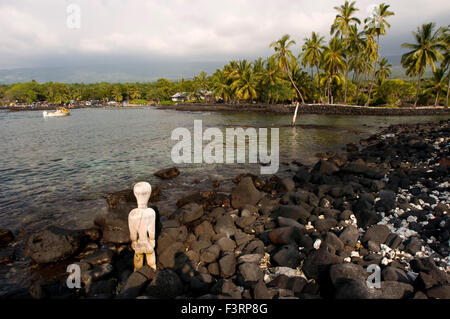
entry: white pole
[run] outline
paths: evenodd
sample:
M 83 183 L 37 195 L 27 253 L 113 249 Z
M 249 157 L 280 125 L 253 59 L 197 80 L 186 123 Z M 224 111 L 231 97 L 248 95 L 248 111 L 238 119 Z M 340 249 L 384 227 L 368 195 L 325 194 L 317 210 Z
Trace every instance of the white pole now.
M 297 102 L 294 115 L 293 117 L 292 126 L 295 126 L 295 122 L 296 122 L 297 115 L 299 104 L 299 102 Z

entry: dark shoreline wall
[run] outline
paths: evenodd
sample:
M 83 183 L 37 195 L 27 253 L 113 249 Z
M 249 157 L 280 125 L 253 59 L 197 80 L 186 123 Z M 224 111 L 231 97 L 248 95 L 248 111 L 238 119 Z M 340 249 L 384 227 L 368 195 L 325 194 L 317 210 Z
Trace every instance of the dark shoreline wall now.
M 435 108 L 429 107 L 407 108 L 364 107 L 360 106 L 334 105 L 319 105 L 304 105 L 299 107 L 298 114 L 317 114 L 340 115 L 359 115 L 404 116 L 431 115 L 450 115 L 450 108 L 445 108 L 439 107 Z M 260 112 L 284 114 L 293 114 L 295 109 L 294 105 L 277 105 L 255 104 L 197 104 L 181 104 L 169 106 L 156 106 L 160 109 L 172 109 L 182 111 L 231 111 Z
M 421 107 L 413 108 L 409 107 L 399 108 L 371 107 L 340 105 L 330 105 L 309 104 L 300 106 L 299 105 L 298 114 L 344 115 L 389 116 L 411 116 L 434 115 L 450 115 L 450 108 L 436 107 Z M 193 103 L 191 104 L 163 105 L 153 106 L 140 106 L 143 107 L 153 107 L 157 109 L 173 110 L 193 112 L 218 112 L 222 111 L 235 112 L 258 112 L 276 114 L 293 114 L 295 110 L 295 105 L 248 104 L 205 104 Z M 0 107 L 0 110 L 7 110 L 13 112 L 54 110 L 57 106 L 47 107 L 26 108 L 18 107 Z M 78 109 L 85 108 L 89 109 L 104 108 L 109 108 L 109 106 L 79 106 L 71 109 Z

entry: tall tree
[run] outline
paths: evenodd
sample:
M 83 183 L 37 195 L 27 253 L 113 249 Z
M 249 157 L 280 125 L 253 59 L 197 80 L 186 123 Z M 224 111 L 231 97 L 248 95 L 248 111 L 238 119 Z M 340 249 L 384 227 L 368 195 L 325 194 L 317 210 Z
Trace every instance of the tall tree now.
M 431 66 L 433 72 L 436 72 L 435 64 L 438 60 L 444 58 L 439 51 L 445 49 L 445 44 L 442 38 L 442 28 L 435 30 L 435 23 L 427 23 L 429 24 L 424 24 L 413 33 L 415 39 L 415 43 L 405 43 L 401 46 L 412 50 L 403 55 L 401 60 L 403 67 L 407 69 L 406 74 L 410 76 L 417 76 L 417 88 L 414 106 L 416 107 L 418 100 L 421 84 L 422 77 L 427 67 Z
M 338 83 L 342 82 L 343 78 L 342 74 L 346 67 L 345 57 L 346 51 L 344 41 L 335 36 L 330 40 L 328 45 L 325 49 L 323 53 L 323 68 L 328 76 L 327 87 L 328 102 L 333 103 L 333 95 L 331 89 L 331 84 L 334 80 Z
M 365 19 L 366 26 L 366 31 L 376 36 L 377 40 L 376 51 L 376 55 L 375 72 L 377 67 L 379 58 L 380 36 L 387 34 L 385 29 L 390 28 L 390 24 L 387 22 L 387 18 L 396 14 L 390 10 L 389 12 L 390 5 L 386 5 L 385 3 L 381 3 L 374 11 L 371 17 Z M 370 102 L 372 87 L 373 89 L 373 80 L 371 82 L 368 94 L 368 98 L 366 104 L 367 107 Z
M 228 79 L 225 74 L 222 70 L 218 70 L 214 73 L 212 81 L 214 89 L 214 93 L 218 96 L 222 98 L 224 102 L 228 102 L 231 97 L 232 92 L 229 83 L 228 84 Z
M 388 78 L 391 74 L 391 70 L 392 66 L 388 61 L 386 58 L 384 58 L 380 60 L 380 61 L 378 70 L 376 70 L 375 75 L 376 79 L 382 82 Z
M 447 90 L 446 100 L 445 107 L 448 108 L 448 103 L 450 91 L 450 25 L 448 25 L 445 29 L 442 36 L 442 39 L 444 43 L 443 57 L 444 57 L 442 62 L 441 67 L 447 74 L 448 81 Z
M 349 26 L 347 37 L 346 35 L 345 43 L 347 54 L 347 59 L 346 61 L 347 65 L 345 77 L 346 81 L 345 86 L 344 100 L 344 104 L 348 103 L 347 102 L 347 90 L 348 72 L 352 71 L 359 76 L 360 71 L 363 67 L 362 61 L 364 60 L 361 56 L 361 52 L 364 46 L 364 41 L 363 37 L 365 32 L 359 32 L 356 24 Z
M 291 61 L 296 59 L 291 50 L 289 48 L 297 43 L 293 40 L 290 40 L 290 35 L 286 34 L 280 39 L 269 46 L 274 49 L 276 58 L 280 67 L 288 76 L 292 84 L 296 90 L 302 101 L 302 104 L 305 104 L 305 101 L 300 91 L 294 82 L 290 73 Z
M 254 101 L 254 99 L 258 97 L 257 92 L 257 84 L 258 86 L 257 78 L 252 69 L 252 65 L 245 60 L 239 62 L 238 67 L 237 76 L 233 83 L 231 87 L 236 90 L 237 98 L 244 100 L 249 100 Z
M 264 69 L 263 74 L 261 78 L 261 82 L 266 92 L 266 96 L 270 103 L 278 99 L 273 99 L 273 94 L 274 92 L 278 93 L 279 90 L 273 89 L 284 81 L 281 70 L 274 56 L 268 58 L 268 59 L 264 61 Z
M 428 91 L 430 91 L 435 94 L 435 101 L 434 106 L 438 106 L 439 102 L 439 98 L 442 91 L 443 92 L 444 86 L 445 88 L 446 77 L 444 69 L 441 68 L 436 70 L 437 71 L 433 73 L 433 77 L 431 79 L 430 84 L 427 90 Z
M 197 93 L 199 93 L 203 94 L 204 92 L 209 90 L 209 83 L 207 75 L 203 70 L 199 75 L 194 77 L 194 82 L 196 87 Z
M 351 44 L 348 40 L 348 36 L 350 32 L 351 27 L 360 24 L 361 22 L 358 18 L 353 16 L 360 10 L 355 7 L 355 1 L 353 2 L 346 1 L 343 5 L 334 8 L 338 13 L 335 18 L 334 22 L 331 27 L 331 35 L 335 34 L 336 36 L 340 36 L 341 39 L 345 39 L 347 46 Z M 347 82 L 348 74 L 350 70 L 350 61 L 347 61 L 345 76 L 345 87 L 344 104 L 347 100 Z M 347 58 L 350 60 L 352 55 L 352 48 L 348 46 L 348 51 Z
M 338 13 L 335 18 L 334 22 L 331 27 L 331 35 L 336 35 L 342 38 L 346 36 L 349 32 L 350 25 L 353 23 L 355 24 L 359 24 L 362 22 L 358 18 L 353 16 L 360 10 L 355 7 L 355 1 L 351 2 L 347 1 L 343 5 L 334 7 L 334 8 Z
M 318 82 L 319 101 L 323 100 L 321 96 L 320 79 L 320 74 L 319 67 L 322 57 L 322 53 L 324 49 L 324 38 L 317 33 L 313 31 L 310 38 L 305 38 L 305 42 L 302 47 L 302 51 L 301 56 L 303 66 L 309 66 L 312 71 L 316 67 L 316 74 L 318 78 L 317 84 Z M 312 75 L 313 80 L 315 75 Z

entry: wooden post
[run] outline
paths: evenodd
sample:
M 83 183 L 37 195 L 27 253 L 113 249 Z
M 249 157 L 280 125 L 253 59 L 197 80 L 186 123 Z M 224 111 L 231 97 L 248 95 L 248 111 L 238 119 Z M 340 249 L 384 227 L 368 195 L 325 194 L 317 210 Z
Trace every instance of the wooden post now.
M 296 120 L 297 116 L 298 109 L 299 105 L 299 101 L 298 103 L 297 101 L 295 111 L 293 118 L 292 125 L 294 128 Z

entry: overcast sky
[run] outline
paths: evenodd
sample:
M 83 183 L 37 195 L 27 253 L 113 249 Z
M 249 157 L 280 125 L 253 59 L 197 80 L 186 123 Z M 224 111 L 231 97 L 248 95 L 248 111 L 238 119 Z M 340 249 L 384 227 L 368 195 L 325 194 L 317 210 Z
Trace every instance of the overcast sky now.
M 317 31 L 328 37 L 330 26 L 336 14 L 333 7 L 345 1 L 318 0 L 137 0 L 0 0 L 0 69 L 27 67 L 60 66 L 69 63 L 84 65 L 88 64 L 146 60 L 213 61 L 268 56 L 271 52 L 268 45 L 288 32 L 297 42 L 294 52 L 298 53 L 304 38 L 313 31 Z M 420 24 L 432 21 L 442 25 L 450 22 L 450 0 L 390 0 L 391 8 L 397 15 L 389 19 L 391 27 L 387 36 L 382 39 L 382 54 L 387 55 L 402 54 L 401 43 L 412 40 L 411 32 Z M 71 4 L 79 5 L 81 22 L 80 28 L 71 29 L 67 25 L 68 18 L 67 7 Z M 368 15 L 371 7 L 384 1 L 359 0 L 355 3 L 360 10 L 358 16 L 363 19 Z

